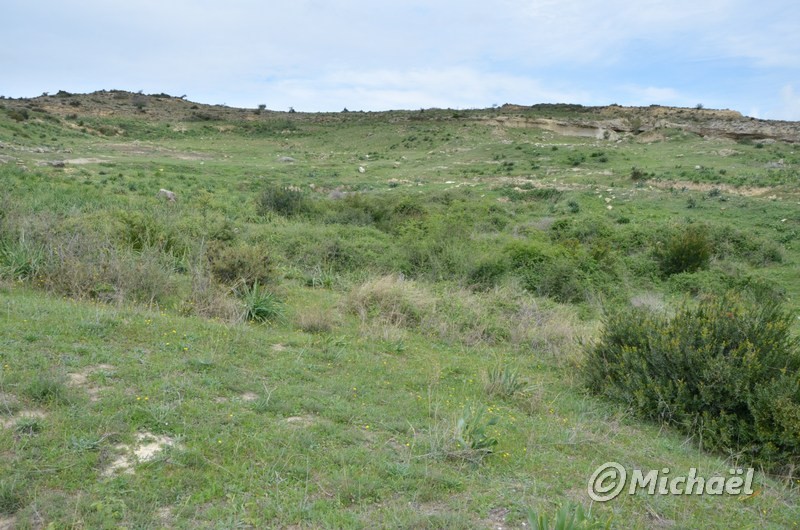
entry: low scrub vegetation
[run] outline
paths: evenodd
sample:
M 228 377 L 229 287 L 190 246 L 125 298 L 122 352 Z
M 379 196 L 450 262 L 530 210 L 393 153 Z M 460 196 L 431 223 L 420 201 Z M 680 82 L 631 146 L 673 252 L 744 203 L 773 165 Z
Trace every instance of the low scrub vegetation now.
M 627 528 L 712 526 L 789 527 L 797 521 L 798 401 L 797 309 L 800 224 L 796 208 L 798 154 L 784 141 L 735 144 L 674 129 L 648 135 L 646 144 L 622 132 L 606 139 L 562 136 L 531 126 L 541 119 L 598 119 L 597 109 L 558 105 L 461 111 L 309 114 L 203 106 L 159 93 L 138 109 L 130 92 L 117 91 L 3 101 L 0 122 L 0 527 L 190 527 L 473 528 L 535 526 L 607 527 L 611 514 Z M 734 466 L 756 465 L 759 494 L 750 498 L 626 497 L 587 512 L 586 479 L 606 460 L 637 468 L 701 469 L 708 475 Z M 639 109 L 636 128 L 648 129 L 647 111 Z M 147 446 L 160 448 L 154 456 L 132 457 Z M 624 122 L 627 109 L 607 110 Z
M 800 424 L 800 344 L 792 332 L 794 317 L 777 302 L 752 300 L 732 294 L 684 305 L 673 315 L 641 308 L 612 313 L 607 319 L 599 340 L 589 351 L 584 370 L 589 389 L 623 403 L 641 416 L 676 426 L 696 439 L 703 447 L 728 454 L 749 464 L 759 465 L 794 478 L 800 463 L 800 440 L 797 435 Z

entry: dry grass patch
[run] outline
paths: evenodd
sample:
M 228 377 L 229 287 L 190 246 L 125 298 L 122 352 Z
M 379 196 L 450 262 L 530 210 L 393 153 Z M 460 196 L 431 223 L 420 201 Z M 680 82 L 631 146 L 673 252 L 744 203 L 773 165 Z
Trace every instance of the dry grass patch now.
M 391 274 L 367 281 L 355 287 L 347 296 L 344 301 L 344 307 L 348 312 L 358 315 L 362 322 L 377 320 L 387 324 L 402 327 L 418 326 L 424 323 L 436 309 L 436 299 L 428 292 L 417 286 L 416 282 L 409 280 L 398 274 Z
M 294 324 L 296 328 L 307 333 L 331 333 L 339 323 L 336 315 L 332 311 L 319 308 L 306 308 L 296 316 Z

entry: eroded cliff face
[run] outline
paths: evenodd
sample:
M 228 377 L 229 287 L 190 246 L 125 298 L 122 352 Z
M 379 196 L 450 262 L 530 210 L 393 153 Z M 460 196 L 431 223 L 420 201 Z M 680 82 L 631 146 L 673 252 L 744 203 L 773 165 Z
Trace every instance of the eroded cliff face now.
M 653 133 L 662 130 L 675 129 L 710 137 L 721 137 L 736 140 L 770 140 L 800 143 L 800 122 L 765 120 L 747 117 L 736 111 L 727 110 L 678 108 L 657 106 L 645 107 L 623 107 L 615 105 L 604 107 L 591 107 L 551 105 L 539 105 L 528 107 L 505 104 L 497 115 L 485 118 L 503 126 L 540 128 L 567 136 L 591 137 L 614 140 L 625 135 L 637 136 L 642 134 L 646 138 L 653 138 Z M 547 117 L 548 112 L 558 117 Z

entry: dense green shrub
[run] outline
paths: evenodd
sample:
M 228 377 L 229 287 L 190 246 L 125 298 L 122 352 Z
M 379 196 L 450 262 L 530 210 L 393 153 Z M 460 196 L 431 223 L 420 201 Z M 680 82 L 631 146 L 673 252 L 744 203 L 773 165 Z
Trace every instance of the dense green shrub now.
M 509 269 L 508 257 L 501 254 L 499 255 L 488 255 L 479 259 L 468 272 L 467 281 L 470 286 L 479 289 L 488 289 L 494 287 L 506 273 Z
M 740 259 L 754 266 L 762 266 L 781 262 L 783 258 L 781 247 L 775 242 L 752 233 L 739 230 L 729 225 L 710 227 L 709 236 L 715 243 L 715 252 L 719 257 Z
M 183 238 L 171 219 L 165 219 L 155 214 L 138 211 L 121 210 L 116 213 L 116 218 L 120 223 L 119 236 L 124 244 L 133 250 L 140 251 L 151 248 L 176 256 L 184 254 L 190 246 Z
M 406 223 L 399 232 L 394 249 L 393 262 L 400 271 L 409 276 L 436 281 L 441 280 L 451 280 L 465 278 L 475 262 L 475 243 L 471 239 L 474 222 L 466 212 L 456 211 L 444 214 L 432 215 L 422 220 Z
M 700 226 L 690 225 L 671 234 L 666 241 L 658 245 L 656 249 L 656 256 L 660 264 L 663 273 L 668 276 L 679 273 L 696 271 L 707 268 L 713 251 L 712 243 L 706 234 L 708 228 Z
M 261 245 L 240 244 L 230 245 L 215 240 L 208 247 L 206 251 L 210 272 L 214 278 L 221 282 L 231 284 L 242 282 L 249 286 L 257 282 L 262 284 L 270 282 L 274 276 L 274 268 L 273 263 L 266 249 Z
M 288 217 L 296 216 L 305 213 L 309 210 L 309 206 L 308 201 L 303 193 L 298 188 L 273 185 L 268 185 L 261 193 L 257 200 L 257 213 L 260 215 L 266 215 L 270 213 L 276 213 L 283 216 Z
M 306 271 L 323 270 L 337 272 L 349 272 L 371 270 L 387 271 L 391 269 L 390 251 L 391 243 L 387 235 L 371 227 L 326 225 L 293 222 L 293 223 L 275 227 L 271 230 L 267 244 L 292 263 Z
M 758 302 L 740 295 L 727 294 L 721 297 L 709 298 L 694 306 L 685 305 L 673 316 L 641 309 L 627 309 L 607 316 L 601 338 L 589 351 L 583 371 L 589 387 L 596 392 L 626 404 L 641 416 L 675 425 L 698 440 L 708 449 L 744 455 L 752 463 L 774 469 L 800 466 L 800 346 L 791 333 L 793 318 L 778 302 L 771 300 Z
M 509 258 L 512 270 L 520 277 L 526 289 L 540 296 L 550 297 L 557 301 L 566 303 L 584 300 L 589 290 L 586 274 L 578 260 L 562 246 L 534 241 L 520 241 L 511 243 L 506 247 L 505 251 Z

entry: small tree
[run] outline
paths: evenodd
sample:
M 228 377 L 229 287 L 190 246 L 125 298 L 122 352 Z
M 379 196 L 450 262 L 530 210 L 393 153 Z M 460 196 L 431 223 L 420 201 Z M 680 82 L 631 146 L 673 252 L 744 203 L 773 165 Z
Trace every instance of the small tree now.
M 132 96 L 132 103 L 135 108 L 142 112 L 144 111 L 144 108 L 147 104 L 147 97 L 140 92 Z

